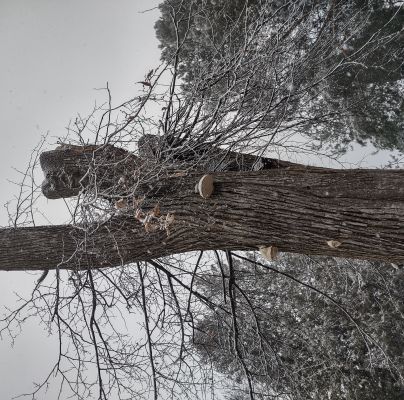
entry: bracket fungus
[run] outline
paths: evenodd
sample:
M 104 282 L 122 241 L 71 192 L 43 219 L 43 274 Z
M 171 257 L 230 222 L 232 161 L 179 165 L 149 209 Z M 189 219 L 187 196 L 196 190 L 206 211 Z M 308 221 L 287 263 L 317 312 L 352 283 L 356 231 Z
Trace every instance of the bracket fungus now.
M 339 247 L 342 243 L 340 241 L 334 240 L 329 240 L 328 242 L 327 240 L 327 245 L 332 248 L 334 248 L 334 249 Z
M 272 246 L 264 247 L 266 246 L 261 246 L 260 245 L 259 250 L 262 256 L 266 259 L 270 261 L 276 259 L 278 254 L 278 249 L 276 246 Z
M 195 188 L 195 192 L 200 194 L 201 197 L 206 198 L 204 199 L 209 198 L 212 194 L 214 189 L 213 176 L 214 175 L 204 175 L 199 181 Z

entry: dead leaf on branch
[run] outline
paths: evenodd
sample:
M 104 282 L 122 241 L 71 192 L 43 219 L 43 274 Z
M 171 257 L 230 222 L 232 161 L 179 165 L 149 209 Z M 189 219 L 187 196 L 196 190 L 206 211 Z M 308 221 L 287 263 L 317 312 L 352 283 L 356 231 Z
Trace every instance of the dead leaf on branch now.
M 125 209 L 126 209 L 128 205 L 127 200 L 127 199 L 122 198 L 118 200 L 115 203 L 115 207 L 120 210 Z
M 157 218 L 158 216 L 159 218 L 161 214 L 160 209 L 159 203 L 157 203 L 151 212 L 151 216 L 152 215 Z
M 135 83 L 139 83 L 143 85 L 148 87 L 152 87 L 152 84 L 150 82 L 144 81 L 139 81 Z

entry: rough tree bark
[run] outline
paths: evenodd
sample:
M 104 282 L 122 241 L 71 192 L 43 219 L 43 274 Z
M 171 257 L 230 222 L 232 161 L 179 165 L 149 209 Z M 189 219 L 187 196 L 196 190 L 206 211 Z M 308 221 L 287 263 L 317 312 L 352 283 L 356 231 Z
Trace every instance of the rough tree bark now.
M 176 168 L 197 169 L 202 172 L 252 170 L 297 167 L 301 165 L 285 161 L 222 150 L 220 149 L 210 150 L 208 157 L 199 156 L 193 151 L 182 151 L 173 155 L 168 151 L 155 148 L 161 144 L 156 143 L 156 135 L 144 135 L 148 140 L 139 141 L 139 157 L 128 151 L 110 145 L 94 146 L 81 146 L 63 145 L 51 151 L 46 151 L 41 154 L 40 161 L 45 177 L 42 187 L 43 194 L 50 199 L 77 196 L 82 188 L 87 186 L 89 177 L 87 173 L 90 167 L 97 173 L 97 187 L 103 194 L 108 194 L 109 190 L 114 187 L 121 176 L 133 177 L 133 172 L 140 168 L 147 169 L 143 164 L 152 164 L 169 160 L 170 168 Z M 192 161 L 197 158 L 199 162 Z
M 169 213 L 175 216 L 168 236 L 166 231 L 146 232 L 144 226 L 134 218 L 132 209 L 101 224 L 88 227 L 84 230 L 79 226 L 52 226 L 9 229 L 0 229 L 0 270 L 32 270 L 62 268 L 94 268 L 120 266 L 127 263 L 195 250 L 227 249 L 238 250 L 257 249 L 261 246 L 277 246 L 281 251 L 400 262 L 404 262 L 404 170 L 339 170 L 295 166 L 257 171 L 227 171 L 214 173 L 214 192 L 210 198 L 204 199 L 195 192 L 195 185 L 201 177 L 201 172 L 188 172 L 185 176 L 167 177 L 157 181 L 142 192 L 147 194 L 149 207 L 159 203 L 162 215 Z M 336 240 L 342 244 L 334 249 L 326 243 L 331 240 Z

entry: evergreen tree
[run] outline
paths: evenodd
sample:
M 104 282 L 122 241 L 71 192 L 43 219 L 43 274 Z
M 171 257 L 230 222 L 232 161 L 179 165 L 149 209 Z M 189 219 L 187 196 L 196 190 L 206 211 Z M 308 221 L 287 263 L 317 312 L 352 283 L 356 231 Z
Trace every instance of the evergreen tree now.
M 345 151 L 353 140 L 363 144 L 369 139 L 377 148 L 404 150 L 403 113 L 402 107 L 403 81 L 404 37 L 403 31 L 404 11 L 399 2 L 371 0 L 329 1 L 236 1 L 214 0 L 164 1 L 161 6 L 162 16 L 156 24 L 156 33 L 162 47 L 162 59 L 176 67 L 184 82 L 183 88 L 192 95 L 215 100 L 230 90 L 236 97 L 242 89 L 249 92 L 240 113 L 267 113 L 266 122 L 268 129 L 276 129 L 281 120 L 306 121 L 301 131 L 322 143 L 331 143 L 339 151 Z M 200 76 L 210 76 L 210 85 L 204 87 L 198 86 Z M 246 78 L 234 80 L 235 65 L 241 65 L 235 73 Z
M 233 255 L 236 289 L 233 296 L 237 299 L 237 317 L 232 314 L 228 279 L 224 279 L 219 267 L 213 267 L 210 279 L 199 280 L 199 288 L 215 302 L 220 302 L 223 308 L 207 311 L 204 319 L 200 321 L 194 343 L 204 360 L 239 383 L 239 389 L 245 387 L 245 369 L 249 373 L 254 384 L 256 398 L 260 399 L 262 394 L 278 396 L 287 399 L 362 399 L 401 399 L 404 393 L 404 387 L 398 382 L 403 373 L 404 324 L 403 320 L 404 304 L 402 294 L 404 269 L 387 264 L 353 261 L 331 258 L 312 258 L 285 254 L 280 260 L 269 264 L 265 261 L 247 262 Z M 229 277 L 229 266 L 223 263 L 225 277 Z

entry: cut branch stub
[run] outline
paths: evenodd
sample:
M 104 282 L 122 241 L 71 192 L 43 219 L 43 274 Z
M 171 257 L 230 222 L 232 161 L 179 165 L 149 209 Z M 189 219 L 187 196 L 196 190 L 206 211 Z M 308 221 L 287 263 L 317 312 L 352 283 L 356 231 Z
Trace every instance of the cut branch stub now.
M 197 188 L 197 192 L 204 198 L 209 198 L 212 194 L 214 190 L 213 175 L 204 175 L 199 181 L 196 188 Z
M 137 157 L 123 149 L 115 147 L 111 145 L 91 145 L 85 146 L 63 145 L 54 150 L 41 153 L 40 158 L 40 163 L 46 179 L 42 182 L 42 191 L 45 196 L 50 199 L 62 198 L 75 196 L 79 194 L 81 190 L 89 184 L 89 179 L 88 172 L 91 167 L 98 176 L 98 181 L 102 182 L 98 190 L 108 190 L 114 186 L 128 170 L 133 171 L 137 163 Z

